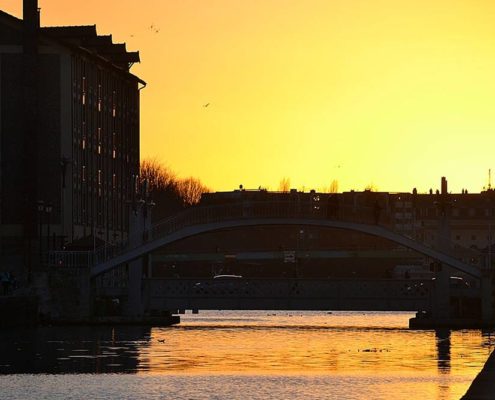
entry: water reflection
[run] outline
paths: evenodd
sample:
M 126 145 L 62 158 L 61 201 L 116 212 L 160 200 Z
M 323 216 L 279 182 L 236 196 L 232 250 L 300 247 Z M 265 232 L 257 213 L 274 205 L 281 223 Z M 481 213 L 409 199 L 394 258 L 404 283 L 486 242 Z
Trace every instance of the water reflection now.
M 446 329 L 435 330 L 435 334 L 437 350 L 438 370 L 440 374 L 449 374 L 451 366 L 451 352 L 450 354 L 451 346 L 451 331 Z
M 495 342 L 495 338 L 494 331 L 490 330 L 483 329 L 482 332 L 482 339 L 483 337 L 482 346 L 484 347 L 488 347 L 486 348 L 492 349 L 493 345 Z
M 90 373 L 195 374 L 332 375 L 348 375 L 402 377 L 446 377 L 448 387 L 454 377 L 473 378 L 480 370 L 492 349 L 495 339 L 492 333 L 476 331 L 412 331 L 406 328 L 409 315 L 402 313 L 246 312 L 207 312 L 197 315 L 186 315 L 180 326 L 165 328 L 121 327 L 52 327 L 24 330 L 13 330 L 0 333 L 0 374 L 41 373 Z
M 150 328 L 136 327 L 41 327 L 36 329 L 6 330 L 0 334 L 0 355 L 1 353 L 0 374 L 75 373 L 105 373 L 134 372 L 139 369 L 139 353 L 149 345 L 150 333 Z
M 178 371 L 193 373 L 255 373 L 261 370 L 268 374 L 319 374 L 336 373 L 371 374 L 378 373 L 423 376 L 452 375 L 475 376 L 489 355 L 491 339 L 477 331 L 412 331 L 406 328 L 409 315 L 405 313 L 297 313 L 277 312 L 273 313 L 247 312 L 242 314 L 230 312 L 206 312 L 197 316 L 191 315 L 184 317 L 182 325 L 172 330 L 157 329 L 152 331 L 152 338 L 165 340 L 166 346 L 155 346 L 156 339 L 146 351 L 142 353 L 143 368 L 164 373 Z M 167 357 L 165 349 L 174 357 Z

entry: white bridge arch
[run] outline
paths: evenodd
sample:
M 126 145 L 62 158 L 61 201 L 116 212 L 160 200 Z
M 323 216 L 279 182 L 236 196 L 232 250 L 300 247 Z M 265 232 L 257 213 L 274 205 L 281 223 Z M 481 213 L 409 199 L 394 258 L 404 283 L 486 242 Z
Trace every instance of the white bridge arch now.
M 386 239 L 436 260 L 441 263 L 476 278 L 481 278 L 481 270 L 475 266 L 468 264 L 419 242 L 394 232 L 387 228 L 370 222 L 372 218 L 368 215 L 364 219 L 362 210 L 353 209 L 353 214 L 342 210 L 330 215 L 324 207 L 315 208 L 313 204 L 275 203 L 263 203 L 242 203 L 204 207 L 195 207 L 155 225 L 140 235 L 141 239 L 133 246 L 128 246 L 117 253 L 106 249 L 100 249 L 98 254 L 93 254 L 94 258 L 91 267 L 91 276 L 95 277 L 112 269 L 121 264 L 132 261 L 161 247 L 179 240 L 194 236 L 224 229 L 260 226 L 279 225 L 312 226 L 348 230 L 367 234 Z M 367 222 L 354 222 L 358 220 Z

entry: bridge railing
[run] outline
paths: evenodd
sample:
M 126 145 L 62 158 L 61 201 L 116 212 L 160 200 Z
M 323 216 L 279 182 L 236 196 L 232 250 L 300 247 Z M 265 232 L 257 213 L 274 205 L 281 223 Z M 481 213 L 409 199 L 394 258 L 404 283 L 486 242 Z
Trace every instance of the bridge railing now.
M 149 231 L 144 233 L 146 240 L 152 240 L 165 235 L 171 234 L 189 226 L 241 219 L 272 218 L 286 218 L 325 219 L 344 220 L 348 222 L 365 223 L 380 223 L 379 217 L 373 214 L 373 207 L 362 207 L 342 206 L 335 212 L 330 212 L 327 205 L 313 202 L 287 202 L 248 202 L 202 207 L 194 207 L 182 213 L 154 224 Z
M 90 251 L 53 251 L 48 253 L 48 263 L 50 266 L 63 267 L 69 267 L 84 268 L 91 267 L 94 263 L 94 253 Z
M 139 247 L 146 243 L 174 233 L 188 227 L 203 224 L 212 224 L 231 220 L 250 219 L 282 218 L 289 219 L 323 219 L 377 225 L 392 229 L 391 216 L 373 206 L 334 205 L 330 203 L 315 200 L 309 201 L 300 201 L 288 200 L 275 202 L 265 201 L 246 201 L 234 203 L 192 207 L 152 225 L 148 230 L 137 232 L 130 236 L 126 242 L 113 245 L 106 244 L 94 251 L 63 251 L 51 252 L 49 256 L 49 264 L 55 266 L 95 266 Z

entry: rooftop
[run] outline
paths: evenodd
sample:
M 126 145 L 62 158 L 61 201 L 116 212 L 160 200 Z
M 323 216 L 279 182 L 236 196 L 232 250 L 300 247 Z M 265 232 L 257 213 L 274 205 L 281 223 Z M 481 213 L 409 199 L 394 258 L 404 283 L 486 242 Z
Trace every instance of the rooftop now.
M 65 45 L 89 55 L 97 57 L 102 61 L 105 61 L 120 70 L 129 73 L 130 69 L 134 63 L 140 62 L 140 56 L 138 51 L 127 51 L 125 43 L 113 43 L 112 35 L 98 35 L 96 25 L 81 25 L 79 26 L 63 26 L 41 27 L 39 28 L 40 37 L 54 40 L 62 45 Z M 1 10 L 0 11 L 0 19 L 4 19 L 10 25 L 18 29 L 23 29 L 23 20 L 13 16 Z M 137 77 L 135 77 L 140 83 L 146 83 Z
M 80 26 L 64 26 L 42 27 L 41 32 L 51 38 L 58 39 L 88 50 L 100 56 L 105 58 L 114 64 L 122 68 L 129 70 L 132 65 L 136 62 L 140 62 L 139 52 L 127 52 L 125 43 L 113 43 L 111 35 L 103 35 L 101 36 L 97 34 L 96 25 L 84 25 Z

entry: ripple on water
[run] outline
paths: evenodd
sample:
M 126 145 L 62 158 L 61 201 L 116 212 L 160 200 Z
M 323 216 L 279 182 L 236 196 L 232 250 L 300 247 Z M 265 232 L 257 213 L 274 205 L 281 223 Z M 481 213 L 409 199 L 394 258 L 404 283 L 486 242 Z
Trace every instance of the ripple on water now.
M 461 331 L 437 333 L 433 331 L 410 331 L 406 328 L 409 315 L 402 313 L 372 313 L 364 317 L 362 313 L 251 313 L 211 312 L 199 318 L 185 314 L 182 326 L 166 328 L 90 328 L 83 331 L 54 328 L 41 329 L 27 339 L 21 335 L 13 340 L 0 340 L 1 365 L 0 374 L 0 387 L 9 389 L 9 398 L 71 399 L 84 392 L 87 398 L 123 399 L 138 398 L 162 399 L 165 392 L 168 398 L 218 399 L 313 398 L 338 399 L 411 399 L 410 393 L 421 399 L 449 400 L 461 397 L 485 361 L 494 344 L 493 338 L 478 331 Z M 67 339 L 46 341 L 47 337 Z M 37 375 L 41 372 L 53 375 Z
M 190 375 L 148 376 L 113 374 L 99 375 L 36 375 L 27 377 L 20 375 L 10 377 L 0 376 L 0 384 L 7 399 L 18 400 L 27 398 L 48 399 L 78 399 L 82 392 L 86 398 L 102 398 L 102 392 L 105 399 L 133 399 L 137 398 L 156 399 L 172 398 L 179 399 L 230 399 L 234 400 L 247 399 L 257 400 L 290 398 L 291 400 L 318 399 L 359 400 L 363 399 L 386 400 L 409 400 L 413 392 L 415 399 L 439 399 L 444 400 L 457 399 L 465 393 L 466 378 L 452 376 L 448 386 L 443 385 L 442 377 L 423 377 L 360 375 L 309 376 L 221 375 Z

